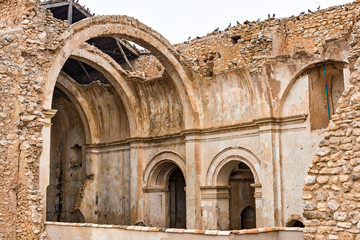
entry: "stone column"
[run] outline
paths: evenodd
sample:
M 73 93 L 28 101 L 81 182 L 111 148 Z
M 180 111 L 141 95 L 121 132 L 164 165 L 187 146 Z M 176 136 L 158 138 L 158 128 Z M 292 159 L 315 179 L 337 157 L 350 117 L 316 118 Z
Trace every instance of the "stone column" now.
M 255 190 L 254 194 L 256 211 L 256 227 L 258 228 L 267 227 L 263 225 L 263 222 L 261 217 L 262 209 L 262 188 L 261 184 L 257 183 L 256 183 L 249 185 L 255 189 Z
M 130 180 L 129 178 L 130 184 L 130 224 L 135 224 L 139 221 L 143 221 L 144 216 L 143 211 L 143 200 L 140 196 L 143 194 L 142 183 L 141 185 L 142 178 L 140 169 L 142 165 L 141 164 L 144 160 L 144 156 L 142 147 L 140 142 L 132 142 L 130 145 Z
M 191 229 L 202 229 L 201 223 L 200 198 L 201 198 L 200 193 L 199 174 L 201 170 L 200 167 L 200 149 L 199 145 L 196 140 L 194 135 L 190 136 L 186 136 L 185 140 L 186 142 L 186 228 Z
M 273 119 L 269 118 L 270 119 L 261 119 L 255 122 L 259 125 L 260 152 L 259 157 L 261 161 L 261 175 L 264 179 L 261 183 L 263 187 L 262 190 L 263 201 L 262 202 L 261 213 L 262 222 L 261 226 L 271 227 L 280 226 L 281 206 L 281 195 L 279 190 L 281 186 L 280 170 L 279 159 L 279 145 L 277 136 L 276 131 L 277 133 L 279 127 L 274 124 Z
M 229 201 L 230 197 L 229 192 L 229 186 L 216 186 L 214 187 L 210 186 L 201 187 L 202 209 L 201 207 L 202 213 L 202 224 L 204 229 L 211 230 L 229 230 Z
M 49 109 L 45 109 L 42 111 L 45 116 L 44 125 L 42 129 L 43 145 L 43 150 L 40 157 L 39 172 L 39 180 L 40 178 L 39 185 L 40 193 L 43 197 L 43 203 L 44 207 L 43 214 L 45 220 L 46 218 L 46 196 L 47 188 L 50 183 L 50 165 L 51 131 L 51 121 L 52 117 L 56 114 L 57 110 Z

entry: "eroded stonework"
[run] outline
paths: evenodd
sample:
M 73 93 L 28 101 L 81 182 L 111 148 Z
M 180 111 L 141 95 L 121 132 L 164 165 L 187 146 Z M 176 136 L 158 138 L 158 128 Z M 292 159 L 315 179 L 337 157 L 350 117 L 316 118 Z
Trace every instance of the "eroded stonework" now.
M 0 239 L 47 239 L 44 223 L 48 221 L 128 225 L 152 227 L 221 230 L 269 227 L 298 227 L 305 223 L 305 239 L 357 239 L 360 229 L 359 218 L 360 171 L 358 158 L 359 144 L 359 46 L 358 13 L 360 1 L 294 17 L 241 24 L 226 31 L 215 31 L 204 37 L 173 46 L 161 35 L 132 17 L 122 16 L 103 16 L 89 17 L 72 24 L 56 19 L 39 1 L 23 0 L 2 0 L 0 4 L 0 146 Z M 143 53 L 135 48 L 133 58 L 129 60 L 114 57 L 120 50 L 107 51 L 94 43 L 118 39 L 125 47 L 129 40 L 147 49 Z M 54 1 L 62 4 L 68 1 Z

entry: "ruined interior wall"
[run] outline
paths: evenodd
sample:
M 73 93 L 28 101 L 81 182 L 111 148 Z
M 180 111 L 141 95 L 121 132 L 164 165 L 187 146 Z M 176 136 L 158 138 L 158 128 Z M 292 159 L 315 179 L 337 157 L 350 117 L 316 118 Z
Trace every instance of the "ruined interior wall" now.
M 128 77 L 131 83 L 135 93 L 139 100 L 140 106 L 139 106 L 144 114 L 143 118 L 144 130 L 143 137 L 150 136 L 159 136 L 177 133 L 184 129 L 184 120 L 183 107 L 179 99 L 178 94 L 173 84 L 169 75 L 165 72 L 161 77 L 148 80 L 140 79 L 142 78 Z
M 203 115 L 203 127 L 206 128 L 232 125 L 251 121 L 254 119 L 265 117 L 270 115 L 270 107 L 268 101 L 266 88 L 260 76 L 251 76 L 249 71 L 244 69 L 238 69 L 229 72 L 218 74 L 211 78 L 195 78 L 194 83 L 195 91 L 199 98 L 199 101 Z
M 247 25 L 236 26 L 227 32 L 192 41 L 187 45 L 178 46 L 184 65 L 189 66 L 189 70 L 198 99 L 201 104 L 205 127 L 220 127 L 253 120 L 260 117 L 272 116 L 270 104 L 275 98 L 279 106 L 282 94 L 298 69 L 306 64 L 299 59 L 315 60 L 309 54 L 320 52 L 318 59 L 324 59 L 329 52 L 336 52 L 343 60 L 346 46 L 337 48 L 331 41 L 338 38 L 338 42 L 346 42 L 353 23 L 353 11 L 358 4 L 349 4 L 348 10 L 338 7 L 328 11 L 332 14 L 327 14 L 327 10 L 299 17 L 300 21 L 295 17 L 283 19 L 278 23 L 272 19 L 253 24 L 252 29 Z M 0 199 L 1 203 L 1 224 L 0 237 L 9 238 L 38 238 L 43 229 L 42 208 L 41 198 L 38 191 L 39 183 L 39 160 L 42 149 L 42 138 L 41 133 L 44 117 L 41 106 L 44 97 L 42 92 L 44 73 L 48 72 L 49 64 L 59 44 L 59 36 L 68 25 L 54 19 L 42 9 L 26 12 L 21 16 L 22 20 L 15 28 L 5 25 L 8 20 L 2 22 L 0 46 L 1 102 L 1 146 L 0 167 L 2 171 Z M 147 160 L 164 149 L 174 149 L 185 155 L 188 151 L 182 141 L 173 146 L 162 138 L 163 145 L 157 141 L 138 144 L 143 146 L 138 149 L 137 165 L 128 171 L 128 166 L 131 154 L 125 150 L 110 150 L 114 153 L 96 153 L 97 149 L 89 149 L 92 159 L 98 163 L 92 165 L 103 178 L 93 181 L 89 191 L 93 191 L 85 202 L 93 204 L 81 209 L 89 209 L 96 204 L 96 188 L 101 187 L 108 190 L 100 195 L 105 197 L 98 202 L 105 208 L 112 191 L 120 197 L 135 191 L 138 202 L 135 219 L 144 219 L 145 210 L 142 201 L 144 182 L 139 178 L 139 185 L 129 186 L 125 183 L 122 189 L 115 189 L 120 179 L 126 179 L 129 172 L 135 172 L 141 177 Z M 145 81 L 133 85 L 141 104 L 141 108 L 145 109 L 147 129 L 145 136 L 155 136 L 179 133 L 183 128 L 183 115 L 176 91 L 165 73 L 161 79 Z M 209 134 L 195 144 L 202 146 L 196 151 L 197 157 L 196 170 L 201 183 L 205 183 L 205 175 L 211 160 L 221 151 L 230 146 L 241 146 L 254 152 L 266 165 L 273 161 L 269 145 L 273 139 L 260 139 L 254 129 L 244 127 L 241 132 Z M 263 67 L 264 60 L 278 61 L 275 55 L 284 53 L 284 56 L 277 56 L 284 65 L 297 65 L 288 68 L 290 77 L 271 80 L 273 72 Z M 129 216 L 128 199 L 122 208 L 117 208 L 109 214 L 109 223 L 116 214 Z M 103 140 L 108 142 L 125 138 L 128 135 L 113 135 L 109 127 Z M 103 213 L 95 220 L 108 221 Z M 218 101 L 213 104 L 208 96 L 215 96 Z M 281 142 L 287 142 L 293 133 L 289 133 Z M 289 187 L 290 191 L 296 191 L 300 186 L 296 184 L 296 188 Z M 304 139 L 317 139 L 308 134 Z M 281 90 L 274 85 L 281 81 Z M 264 188 L 271 189 L 274 185 L 264 186 Z M 332 46 L 334 51 L 328 51 L 328 46 Z M 314 21 L 314 28 L 307 24 Z M 109 179 L 117 174 L 120 178 Z M 243 109 L 238 113 L 239 103 Z M 298 148 L 294 145 L 285 148 Z M 290 151 L 284 155 L 294 154 Z M 326 41 L 329 32 L 331 37 Z M 297 113 L 306 112 L 301 109 Z M 296 113 L 290 111 L 289 116 Z M 94 115 L 102 115 L 99 111 Z M 102 119 L 109 115 L 108 111 Z M 269 225 L 275 224 L 269 220 Z M 95 99 L 88 99 L 89 103 Z M 229 89 L 231 94 L 227 96 Z

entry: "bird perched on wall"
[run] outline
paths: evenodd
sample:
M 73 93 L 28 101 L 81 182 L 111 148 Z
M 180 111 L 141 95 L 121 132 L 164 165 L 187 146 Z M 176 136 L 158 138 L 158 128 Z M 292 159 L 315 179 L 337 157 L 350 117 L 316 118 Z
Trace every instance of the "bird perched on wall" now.
M 215 32 L 219 31 L 219 27 L 218 27 L 213 31 Z
M 313 13 L 312 12 L 309 8 L 308 11 L 309 13 Z
M 240 25 L 239 21 L 236 21 L 237 25 Z
M 198 36 L 195 38 L 200 39 L 202 38 Z
M 268 14 L 268 18 L 270 18 L 270 14 Z
M 272 17 L 275 18 L 275 14 L 274 12 Z
M 256 22 L 260 22 L 260 18 L 258 18 Z
M 318 6 L 317 10 L 320 10 L 320 7 L 322 6 Z
M 189 36 L 188 39 L 189 41 L 191 38 L 191 36 Z
M 305 13 L 305 12 L 301 12 L 300 15 L 306 14 Z

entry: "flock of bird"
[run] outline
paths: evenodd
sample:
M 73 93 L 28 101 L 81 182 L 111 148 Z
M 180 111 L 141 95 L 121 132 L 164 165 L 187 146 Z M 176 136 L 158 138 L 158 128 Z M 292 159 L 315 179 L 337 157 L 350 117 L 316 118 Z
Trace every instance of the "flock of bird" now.
M 218 33 L 222 34 L 220 33 L 222 32 L 218 26 L 214 31 L 213 29 L 212 35 L 216 35 Z M 250 27 L 252 27 L 252 25 L 248 20 L 243 23 L 246 24 Z M 224 31 L 228 31 L 232 25 L 231 22 L 228 26 Z M 190 35 L 186 42 L 185 40 L 184 43 L 184 44 L 188 44 L 188 41 L 192 39 Z M 313 11 L 309 9 L 308 8 L 308 13 L 312 13 Z M 237 25 L 241 25 L 242 24 L 238 21 L 236 21 Z M 304 11 L 299 14 L 300 15 L 304 15 L 305 13 L 305 11 Z M 272 18 L 275 18 L 275 13 L 273 13 L 272 16 Z M 260 22 L 260 18 L 259 17 L 256 21 L 256 22 Z M 320 10 L 321 6 L 318 6 L 317 10 Z M 271 16 L 272 15 L 268 14 L 268 18 L 271 18 Z M 201 37 L 197 36 L 196 39 L 201 39 Z M 278 18 L 277 23 L 280 23 L 280 19 L 279 20 Z

